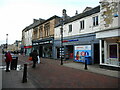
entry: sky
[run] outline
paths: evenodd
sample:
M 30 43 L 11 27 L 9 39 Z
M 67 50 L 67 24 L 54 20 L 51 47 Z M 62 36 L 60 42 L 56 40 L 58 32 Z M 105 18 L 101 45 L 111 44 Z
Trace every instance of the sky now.
M 76 10 L 80 13 L 87 7 L 95 7 L 99 5 L 99 1 L 101 0 L 0 0 L 0 45 L 6 43 L 6 38 L 7 38 L 6 34 L 8 34 L 8 44 L 12 44 L 17 40 L 21 40 L 22 36 L 22 30 L 27 26 L 28 26 L 33 23 L 33 19 L 37 19 L 41 18 L 43 19 L 47 19 L 55 15 L 60 16 L 61 18 L 62 14 L 62 10 L 65 9 L 67 10 L 67 15 L 71 17 L 75 15 Z

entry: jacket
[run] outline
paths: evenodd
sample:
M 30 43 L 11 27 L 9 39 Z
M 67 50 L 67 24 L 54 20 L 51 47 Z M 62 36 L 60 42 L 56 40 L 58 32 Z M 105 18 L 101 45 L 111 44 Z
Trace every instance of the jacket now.
M 11 61 L 10 62 L 12 61 L 12 57 L 10 53 L 11 52 L 7 52 L 5 55 L 6 59 L 6 63 L 7 62 Z
M 33 52 L 29 54 L 31 55 L 29 56 L 31 56 L 33 61 L 37 61 L 38 60 L 37 55 L 38 57 L 38 53 L 37 52 Z

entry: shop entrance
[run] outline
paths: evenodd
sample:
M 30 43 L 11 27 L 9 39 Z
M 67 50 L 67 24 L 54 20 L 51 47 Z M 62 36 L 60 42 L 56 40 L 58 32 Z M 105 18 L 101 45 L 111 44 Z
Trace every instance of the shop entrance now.
M 42 50 L 43 52 L 42 48 L 44 47 L 40 46 L 39 47 L 39 56 L 42 57 Z
M 73 52 L 74 48 L 73 45 L 67 45 L 66 48 L 66 59 L 73 59 Z
M 100 62 L 100 57 L 99 48 L 99 44 L 94 44 L 94 64 L 99 64 Z

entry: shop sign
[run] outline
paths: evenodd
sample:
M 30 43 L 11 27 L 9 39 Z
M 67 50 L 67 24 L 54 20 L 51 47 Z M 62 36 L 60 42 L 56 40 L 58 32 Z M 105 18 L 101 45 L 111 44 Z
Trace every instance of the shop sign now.
M 91 58 L 91 45 L 82 45 L 78 46 L 74 46 L 74 61 L 81 62 L 85 62 L 85 58 L 86 56 L 90 56 Z
M 38 43 L 33 43 L 33 45 L 38 45 Z
M 24 46 L 24 48 L 32 48 L 32 46 Z
M 63 42 L 68 42 L 79 41 L 78 39 L 73 39 L 69 40 L 64 40 L 61 42 L 65 43 Z
M 51 44 L 53 42 L 51 41 L 47 41 L 43 42 L 38 43 L 40 44 Z

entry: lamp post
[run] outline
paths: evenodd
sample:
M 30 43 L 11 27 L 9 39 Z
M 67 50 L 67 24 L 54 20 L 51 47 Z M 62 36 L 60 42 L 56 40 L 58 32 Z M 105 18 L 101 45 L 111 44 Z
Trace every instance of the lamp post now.
M 8 43 L 8 34 L 6 34 L 6 49 L 7 51 Z
M 63 46 L 63 18 L 61 21 L 61 29 L 60 27 L 61 35 L 61 65 L 63 65 L 63 52 L 64 54 L 63 49 L 64 51 Z

